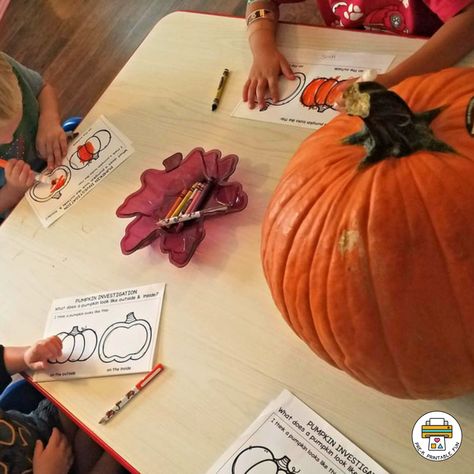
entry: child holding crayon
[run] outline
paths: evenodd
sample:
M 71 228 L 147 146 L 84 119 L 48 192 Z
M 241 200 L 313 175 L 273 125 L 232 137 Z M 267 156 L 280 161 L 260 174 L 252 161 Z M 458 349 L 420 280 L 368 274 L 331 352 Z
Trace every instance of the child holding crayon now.
M 35 474 L 66 474 L 70 472 L 94 474 L 118 474 L 126 472 L 123 468 L 54 407 L 50 401 L 45 399 L 31 413 L 26 414 L 13 410 L 4 411 L 0 408 L 0 467 L 3 467 L 3 471 L 12 474 L 28 472 Z M 35 370 L 43 368 L 49 359 L 60 357 L 62 350 L 62 342 L 56 335 L 37 342 L 30 347 L 4 347 L 0 345 L 0 393 L 11 381 L 11 375 L 28 369 Z
M 474 0 L 353 0 L 349 1 L 329 0 L 316 0 L 326 24 L 330 26 L 381 31 L 403 35 L 413 34 L 431 36 L 429 40 L 416 52 L 385 74 L 380 74 L 375 80 L 387 87 L 391 87 L 409 76 L 432 72 L 454 65 L 474 48 Z M 279 3 L 296 3 L 303 0 L 247 0 L 247 19 L 249 44 L 254 57 L 248 78 L 243 89 L 243 100 L 248 102 L 249 108 L 253 109 L 257 105 L 261 110 L 265 105 L 265 95 L 268 89 L 274 102 L 279 101 L 278 76 L 282 74 L 289 79 L 294 79 L 294 74 L 284 55 L 278 50 L 275 38 L 279 14 Z
M 27 68 L 5 54 L 0 52 L 0 158 L 7 160 L 6 169 L 0 169 L 0 219 L 21 200 L 26 191 L 34 182 L 34 171 L 41 171 L 47 161 L 48 168 L 52 169 L 60 164 L 67 151 L 67 142 L 65 133 L 62 129 L 55 93 L 51 85 L 47 84 L 38 73 Z

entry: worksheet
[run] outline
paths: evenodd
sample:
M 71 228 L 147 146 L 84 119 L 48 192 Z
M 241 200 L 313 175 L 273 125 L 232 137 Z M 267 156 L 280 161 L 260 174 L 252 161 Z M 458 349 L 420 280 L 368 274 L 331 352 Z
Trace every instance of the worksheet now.
M 289 80 L 281 76 L 279 83 L 280 99 L 274 103 L 268 93 L 265 99 L 265 106 L 262 111 L 257 107 L 250 110 L 247 103 L 241 101 L 232 112 L 232 116 L 240 118 L 297 126 L 316 129 L 321 127 L 337 115 L 336 106 L 336 100 L 345 86 L 346 79 L 358 77 L 365 71 L 371 69 L 379 73 L 385 72 L 393 61 L 394 56 L 363 53 L 324 51 L 315 51 L 311 53 L 311 63 L 307 61 L 309 54 L 304 55 L 304 60 L 298 59 L 298 54 L 303 58 L 303 54 L 290 50 L 287 56 L 295 76 L 295 80 Z
M 44 171 L 43 175 L 49 177 L 50 183 L 36 182 L 27 192 L 26 197 L 44 227 L 48 227 L 62 215 L 132 154 L 134 150 L 129 139 L 113 126 L 105 117 L 101 116 L 98 120 L 89 127 L 70 143 L 66 156 L 61 165 L 51 171 Z
M 139 287 L 110 291 L 82 296 L 64 298 L 53 301 L 46 323 L 44 337 L 56 335 L 62 340 L 62 355 L 49 361 L 46 369 L 35 373 L 32 380 L 43 381 L 114 375 L 129 373 L 148 372 L 152 368 L 165 286 L 164 282 Z
M 388 472 L 310 408 L 288 391 L 284 390 L 276 399 L 271 402 L 247 429 L 227 450 L 209 470 L 206 474 L 319 474 L 348 474 L 352 473 L 389 474 Z

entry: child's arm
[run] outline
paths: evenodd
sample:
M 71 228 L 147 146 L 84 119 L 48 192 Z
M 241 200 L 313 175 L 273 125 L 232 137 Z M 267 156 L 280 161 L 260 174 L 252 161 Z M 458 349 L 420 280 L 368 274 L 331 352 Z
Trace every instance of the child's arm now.
M 61 126 L 60 121 L 60 117 L 56 95 L 52 86 L 46 83 L 38 96 L 40 111 L 36 141 L 36 147 L 42 158 L 46 159 L 48 168 L 52 169 L 60 165 L 67 151 L 67 142 L 66 135 Z
M 29 165 L 22 160 L 10 159 L 7 163 L 5 170 L 5 174 L 6 184 L 0 188 L 0 213 L 2 213 L 13 208 L 22 198 L 27 190 L 34 182 L 34 174 Z
M 253 63 L 250 70 L 248 79 L 245 84 L 243 90 L 243 100 L 248 102 L 249 108 L 253 109 L 257 102 L 260 109 L 264 108 L 265 104 L 264 100 L 267 89 L 269 89 L 272 99 L 276 103 L 279 99 L 278 78 L 281 72 L 289 79 L 294 79 L 294 75 L 292 70 L 286 59 L 278 50 L 276 44 L 276 35 L 279 13 L 278 3 L 271 0 L 249 2 L 247 6 L 246 16 L 250 21 L 248 27 L 248 38 L 253 57 Z M 271 13 L 267 13 L 265 17 L 252 21 L 252 13 L 258 10 L 266 10 Z
M 62 340 L 57 336 L 52 336 L 38 341 L 30 347 L 4 347 L 4 362 L 7 372 L 11 375 L 29 369 L 36 370 L 44 368 L 48 359 L 59 357 L 62 351 Z
M 422 74 L 437 71 L 454 65 L 468 53 L 474 49 L 474 2 L 449 20 L 417 51 L 408 58 L 393 69 L 386 73 L 378 76 L 376 80 L 387 87 L 391 87 L 409 76 Z

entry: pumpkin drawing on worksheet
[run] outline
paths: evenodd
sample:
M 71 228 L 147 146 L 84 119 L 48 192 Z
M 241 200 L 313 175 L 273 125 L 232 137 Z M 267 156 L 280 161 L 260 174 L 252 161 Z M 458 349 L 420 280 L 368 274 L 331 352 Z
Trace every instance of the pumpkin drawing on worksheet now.
M 114 323 L 107 328 L 100 339 L 98 351 L 100 359 L 105 363 L 114 362 L 122 363 L 131 360 L 138 360 L 146 353 L 150 345 L 152 336 L 152 328 L 148 321 L 136 318 L 133 312 L 126 315 L 126 320 Z
M 70 332 L 62 332 L 56 335 L 62 340 L 62 355 L 54 359 L 48 361 L 51 363 L 57 363 L 62 364 L 68 362 L 82 362 L 88 360 L 94 352 L 97 346 L 97 335 L 95 331 L 87 328 L 81 330 L 75 325 Z
M 292 461 L 286 455 L 277 460 L 271 450 L 264 446 L 250 446 L 238 454 L 232 465 L 232 474 L 296 474 L 300 472 L 300 470 L 293 467 L 290 468 L 289 463 Z

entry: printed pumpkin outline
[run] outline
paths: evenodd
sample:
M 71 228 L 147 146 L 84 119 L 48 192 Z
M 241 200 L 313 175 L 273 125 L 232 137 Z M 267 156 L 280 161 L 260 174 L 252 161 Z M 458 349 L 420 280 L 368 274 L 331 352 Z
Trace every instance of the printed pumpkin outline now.
M 69 182 L 71 177 L 71 172 L 68 166 L 64 165 L 61 165 L 53 170 L 43 174 L 51 178 L 51 183 L 46 183 L 36 182 L 28 191 L 31 198 L 37 202 L 45 202 L 51 199 L 59 199 L 62 194 L 61 192 Z
M 56 335 L 62 340 L 63 348 L 62 355 L 52 360 L 48 360 L 49 363 L 54 364 L 63 364 L 67 362 L 83 362 L 89 359 L 96 350 L 98 338 L 95 330 L 89 328 L 85 328 L 79 330 L 78 326 L 73 326 L 70 332 L 61 332 Z
M 149 322 L 143 319 L 137 319 L 132 311 L 127 314 L 125 321 L 119 321 L 112 324 L 105 330 L 101 337 L 98 350 L 99 358 L 105 363 L 116 362 L 123 363 L 132 360 L 138 360 L 142 358 L 148 350 L 151 344 L 152 336 L 152 328 Z M 136 338 L 129 337 L 125 346 L 122 339 L 120 341 L 120 352 L 125 355 L 115 354 L 111 351 L 117 351 L 118 349 L 114 343 L 114 331 L 129 330 L 136 327 L 143 327 L 143 337 L 141 340 Z
M 277 460 L 270 449 L 264 446 L 249 446 L 249 447 L 241 451 L 234 460 L 232 466 L 232 474 L 257 474 L 261 473 L 272 474 L 296 474 L 300 472 L 300 470 L 289 466 L 291 459 L 285 455 Z
M 90 164 L 93 161 L 99 158 L 99 153 L 105 149 L 110 144 L 112 137 L 111 132 L 105 129 L 101 129 L 96 132 L 82 144 L 77 146 L 77 151 L 70 156 L 69 162 L 72 169 L 79 170 Z
M 295 84 L 294 89 L 285 97 L 274 103 L 270 96 L 265 98 L 265 106 L 260 110 L 262 111 L 267 110 L 269 106 L 278 106 L 285 105 L 289 103 L 299 96 L 305 85 L 306 81 L 306 75 L 301 72 L 297 72 L 293 74 L 295 75 L 296 79 L 292 81 L 287 81 L 291 84 Z
M 309 83 L 304 89 L 300 97 L 300 101 L 302 105 L 310 109 L 314 109 L 318 112 L 321 113 L 330 108 L 336 111 L 336 99 L 342 92 L 345 86 L 347 79 L 339 80 L 339 77 L 329 77 L 317 77 L 309 82 Z

